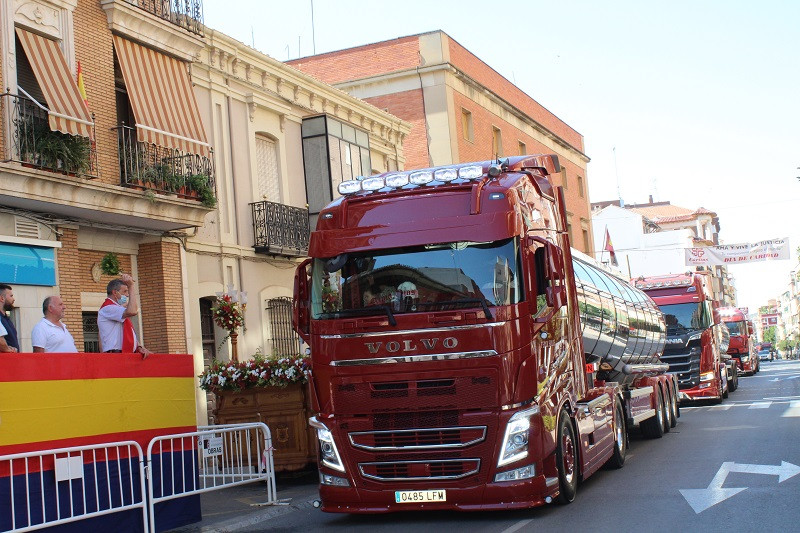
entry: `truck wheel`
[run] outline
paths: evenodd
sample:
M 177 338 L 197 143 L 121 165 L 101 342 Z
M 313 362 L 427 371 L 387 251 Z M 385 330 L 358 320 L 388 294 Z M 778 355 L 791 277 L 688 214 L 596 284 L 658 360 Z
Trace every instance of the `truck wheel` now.
M 607 468 L 618 469 L 623 467 L 625 462 L 627 450 L 627 439 L 626 422 L 623 409 L 619 402 L 616 401 L 614 421 L 614 433 L 615 441 L 613 454 L 606 463 Z
M 672 386 L 667 386 L 670 391 L 670 427 L 676 427 L 678 419 L 680 415 L 679 408 L 679 403 L 677 397 L 677 390 Z
M 734 367 L 733 373 L 733 377 L 731 381 L 730 393 L 731 392 L 735 392 L 738 388 L 738 384 L 739 372 L 738 367 Z
M 669 432 L 672 426 L 671 423 L 671 409 L 670 407 L 671 403 L 669 391 L 663 391 L 662 393 L 663 425 L 663 431 L 665 434 Z
M 722 399 L 726 399 L 729 397 L 730 387 L 730 378 L 727 379 L 724 385 L 723 386 L 722 381 L 720 377 L 720 382 L 722 389 Z
M 571 421 L 566 411 L 561 411 L 558 433 L 558 445 L 556 451 L 560 490 L 559 499 L 559 503 L 564 504 L 570 503 L 574 501 L 577 489 L 578 479 L 577 452 L 575 434 Z
M 650 438 L 661 438 L 664 433 L 664 413 L 662 393 L 660 387 L 655 386 L 656 399 L 655 416 L 652 417 L 640 423 L 640 428 L 644 436 Z

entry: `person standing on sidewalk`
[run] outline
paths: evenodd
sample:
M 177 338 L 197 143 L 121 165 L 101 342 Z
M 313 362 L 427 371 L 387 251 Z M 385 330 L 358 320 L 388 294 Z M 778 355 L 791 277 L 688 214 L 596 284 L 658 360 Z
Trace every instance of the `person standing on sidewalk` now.
M 5 284 L 0 284 L 0 352 L 19 352 L 20 348 L 17 331 L 13 323 L 7 315 L 12 309 L 15 301 L 12 286 Z
M 44 317 L 34 326 L 31 336 L 33 352 L 38 353 L 46 352 L 67 353 L 77 353 L 77 349 L 72 336 L 61 321 L 65 312 L 66 306 L 59 296 L 49 296 L 43 300 L 43 311 Z
M 97 322 L 101 348 L 106 353 L 140 353 L 144 360 L 152 353 L 139 343 L 130 317 L 138 315 L 139 311 L 139 299 L 133 278 L 128 274 L 123 274 L 120 278 L 110 281 L 107 286 L 107 298 L 98 312 Z

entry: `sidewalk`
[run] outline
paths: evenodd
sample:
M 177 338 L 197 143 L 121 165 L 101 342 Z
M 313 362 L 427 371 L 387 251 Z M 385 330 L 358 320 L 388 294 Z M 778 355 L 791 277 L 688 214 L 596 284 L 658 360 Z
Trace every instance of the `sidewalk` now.
M 301 508 L 312 508 L 314 500 L 318 499 L 318 470 L 314 467 L 299 472 L 289 473 L 278 473 L 276 477 L 277 497 L 284 505 L 253 506 L 266 500 L 266 487 L 264 483 L 254 483 L 201 494 L 202 521 L 170 531 L 169 533 L 186 533 L 201 532 L 205 533 L 224 532 L 231 532 L 265 523 L 275 517 L 290 513 Z

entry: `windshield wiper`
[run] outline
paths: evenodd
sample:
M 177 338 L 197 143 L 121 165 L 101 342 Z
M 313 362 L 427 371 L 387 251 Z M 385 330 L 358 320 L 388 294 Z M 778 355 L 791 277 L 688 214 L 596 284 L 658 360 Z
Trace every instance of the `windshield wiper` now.
M 448 301 L 436 302 L 418 303 L 417 307 L 427 307 L 441 305 L 439 306 L 459 305 L 459 306 L 467 304 L 480 304 L 484 312 L 485 316 L 488 320 L 493 320 L 493 316 L 487 304 L 485 299 L 473 298 L 468 299 L 463 299 Z
M 377 314 L 376 311 L 385 313 L 388 317 L 390 326 L 397 326 L 396 320 L 389 305 L 375 305 L 354 309 L 345 309 L 332 313 L 336 318 L 349 315 L 366 315 Z

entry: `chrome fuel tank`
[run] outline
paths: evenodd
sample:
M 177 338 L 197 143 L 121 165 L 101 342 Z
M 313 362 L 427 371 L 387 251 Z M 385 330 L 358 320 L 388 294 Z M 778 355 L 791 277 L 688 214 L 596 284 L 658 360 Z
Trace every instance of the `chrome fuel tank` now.
M 635 378 L 639 369 L 654 368 L 661 363 L 659 359 L 664 347 L 666 330 L 663 315 L 653 301 L 644 293 L 588 257 L 573 250 L 573 260 L 583 343 L 585 353 L 599 358 L 613 369 L 607 373 L 607 380 L 630 384 Z M 590 362 L 594 357 L 586 357 Z

